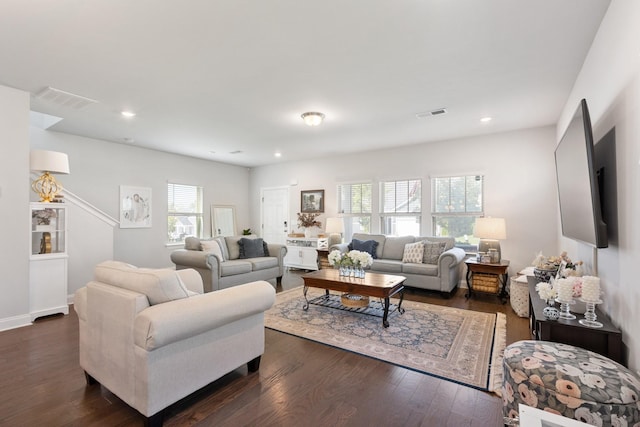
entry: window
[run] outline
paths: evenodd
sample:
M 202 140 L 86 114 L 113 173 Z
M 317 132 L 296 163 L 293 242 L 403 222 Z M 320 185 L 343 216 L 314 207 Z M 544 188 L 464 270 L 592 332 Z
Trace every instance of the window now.
M 203 192 L 202 187 L 168 183 L 168 234 L 167 239 L 168 243 L 175 243 L 184 242 L 185 236 L 192 236 L 203 237 Z
M 380 183 L 382 208 L 381 211 L 381 230 L 382 234 L 393 236 L 413 235 L 420 236 L 421 214 L 421 197 L 422 193 L 421 186 L 421 180 L 404 180 L 402 181 L 389 181 Z
M 356 183 L 354 184 L 348 184 L 338 185 L 338 213 L 343 214 L 344 222 L 344 237 L 345 241 L 351 241 L 353 233 L 370 233 L 371 229 L 372 197 L 372 183 Z
M 478 175 L 462 176 L 432 178 L 432 201 L 433 235 L 455 237 L 456 245 L 468 251 L 475 251 L 479 240 L 473 236 L 473 229 L 476 218 L 483 216 L 483 177 Z

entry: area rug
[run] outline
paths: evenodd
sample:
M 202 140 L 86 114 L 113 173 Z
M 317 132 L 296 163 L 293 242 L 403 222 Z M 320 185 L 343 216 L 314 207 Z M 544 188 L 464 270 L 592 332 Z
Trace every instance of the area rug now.
M 390 327 L 384 329 L 381 318 L 312 304 L 306 312 L 302 308 L 304 301 L 302 287 L 278 293 L 274 306 L 265 313 L 265 327 L 353 352 L 481 390 L 499 392 L 502 380 L 502 356 L 506 341 L 506 316 L 501 313 L 485 313 L 404 300 L 401 306 L 406 310 L 402 315 L 396 311 L 389 316 Z M 324 291 L 310 288 L 306 296 L 310 299 L 321 295 Z

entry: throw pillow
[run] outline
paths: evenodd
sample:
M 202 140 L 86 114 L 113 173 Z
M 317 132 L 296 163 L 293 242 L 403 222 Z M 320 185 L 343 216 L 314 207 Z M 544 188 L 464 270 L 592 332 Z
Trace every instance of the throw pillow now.
M 445 250 L 446 242 L 432 242 L 428 241 L 423 241 L 424 245 L 424 250 L 423 263 L 428 264 L 437 264 L 440 256 Z
M 189 236 L 185 238 L 185 249 L 190 250 L 194 250 L 198 251 L 202 250 L 200 241 L 197 237 Z
M 200 242 L 200 243 L 204 252 L 208 252 L 213 253 L 213 254 L 218 256 L 221 260 L 224 260 L 223 254 L 218 241 L 214 240 L 204 240 Z
M 424 242 L 421 241 L 419 242 L 405 244 L 402 261 L 404 263 L 418 263 L 416 264 L 422 263 L 424 252 Z
M 242 238 L 238 241 L 239 249 L 239 259 L 243 259 L 261 257 L 265 256 L 264 247 L 264 243 L 262 238 L 249 239 L 247 238 Z
M 378 246 L 378 242 L 374 240 L 368 240 L 364 241 L 356 239 L 353 239 L 351 243 L 349 243 L 348 248 L 350 250 L 356 250 L 360 251 L 367 252 L 371 255 L 373 259 L 377 259 L 376 252 Z

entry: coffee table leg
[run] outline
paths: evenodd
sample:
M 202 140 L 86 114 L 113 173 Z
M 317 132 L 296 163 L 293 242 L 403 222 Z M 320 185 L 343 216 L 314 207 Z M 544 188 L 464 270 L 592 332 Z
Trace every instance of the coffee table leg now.
M 388 315 L 390 303 L 390 299 L 391 298 L 388 297 L 384 298 L 384 306 L 383 325 L 385 328 L 389 328 Z
M 403 314 L 405 311 L 405 309 L 401 307 L 403 301 L 404 295 L 404 291 L 403 289 L 400 293 L 400 297 L 399 302 L 397 308 L 398 312 L 401 314 Z
M 306 311 L 308 310 L 309 306 L 309 302 L 307 298 L 307 292 L 308 288 L 307 286 L 303 286 L 303 293 L 305 301 L 305 303 L 303 306 L 303 310 Z

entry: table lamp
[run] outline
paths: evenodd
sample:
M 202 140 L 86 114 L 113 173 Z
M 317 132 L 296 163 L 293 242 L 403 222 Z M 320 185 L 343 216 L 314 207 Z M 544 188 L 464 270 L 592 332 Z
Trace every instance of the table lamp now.
M 327 218 L 326 223 L 326 228 L 325 232 L 329 235 L 329 241 L 328 243 L 330 248 L 334 244 L 342 243 L 342 234 L 344 231 L 344 224 L 342 218 Z
M 505 218 L 480 217 L 475 220 L 474 236 L 480 238 L 478 249 L 479 252 L 487 252 L 491 249 L 496 249 L 498 256 L 498 263 L 501 258 L 500 240 L 506 239 L 506 227 Z
M 59 152 L 42 150 L 32 150 L 30 153 L 30 170 L 44 173 L 32 183 L 32 188 L 40 197 L 42 202 L 49 202 L 53 201 L 56 195 L 60 193 L 62 189 L 62 185 L 56 181 L 52 174 L 69 174 L 69 164 L 67 154 Z

